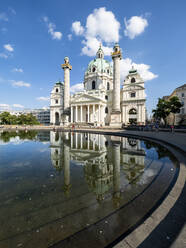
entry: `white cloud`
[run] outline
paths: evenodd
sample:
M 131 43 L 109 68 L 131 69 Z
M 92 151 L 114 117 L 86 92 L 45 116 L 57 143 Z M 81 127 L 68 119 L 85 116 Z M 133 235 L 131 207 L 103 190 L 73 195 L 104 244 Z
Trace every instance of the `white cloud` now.
M 61 40 L 62 36 L 62 33 L 58 31 L 55 31 L 56 27 L 57 26 L 53 23 L 49 22 L 49 21 L 48 17 L 44 17 L 43 20 L 46 24 L 48 28 L 48 33 L 52 36 L 52 40 L 53 39 Z
M 150 65 L 144 64 L 137 64 L 133 62 L 132 61 L 130 58 L 125 58 L 127 59 L 122 59 L 120 65 L 121 82 L 123 82 L 124 78 L 128 75 L 129 71 L 132 67 L 132 64 L 136 70 L 137 69 L 140 75 L 143 79 L 145 81 L 151 80 L 158 77 L 159 76 L 155 74 L 150 71 Z
M 72 86 L 71 86 L 70 90 L 72 94 L 73 93 L 80 91 L 83 91 L 84 90 L 84 86 L 83 83 L 80 83 L 76 84 Z
M 21 68 L 15 68 L 11 71 L 16 72 L 18 72 L 23 73 L 23 69 Z
M 0 102 L 0 109 L 5 110 L 10 109 L 10 105 L 6 104 L 1 103 L 3 104 L 1 104 Z
M 14 49 L 11 44 L 5 44 L 4 47 L 7 51 L 12 52 L 14 51 Z
M 126 37 L 127 35 L 130 39 L 134 39 L 137 36 L 144 32 L 145 29 L 148 25 L 148 23 L 146 19 L 140 16 L 134 16 L 132 17 L 128 20 L 127 21 L 125 17 L 124 19 L 125 27 L 124 33 Z
M 8 17 L 7 17 L 6 13 L 0 13 L 0 21 L 3 20 L 4 21 L 8 21 Z
M 84 39 L 81 43 L 85 45 L 82 49 L 82 54 L 84 54 L 90 56 L 95 56 L 96 53 L 98 49 L 100 43 L 105 43 L 105 45 L 103 45 L 103 49 L 105 53 L 105 55 L 110 55 L 112 49 L 111 45 L 114 45 L 111 43 L 118 42 L 119 40 L 119 34 L 120 24 L 115 17 L 115 16 L 111 11 L 107 11 L 105 7 L 101 7 L 103 8 L 95 9 L 87 18 L 86 23 L 86 27 L 84 28 L 81 24 L 81 23 L 77 21 L 72 24 L 72 28 L 74 25 L 74 31 L 76 35 L 83 35 Z
M 68 38 L 71 42 L 72 38 L 72 34 L 68 34 Z
M 7 59 L 8 57 L 8 55 L 4 53 L 0 53 L 0 57 L 3 58 Z
M 82 48 L 82 54 L 84 54 L 90 56 L 95 56 L 96 53 L 99 47 L 101 42 L 96 38 L 94 37 L 87 37 L 87 40 L 83 40 L 82 43 L 86 45 Z M 110 56 L 113 49 L 112 48 L 112 47 L 103 46 L 102 44 L 102 48 L 103 50 L 105 55 Z
M 49 101 L 51 99 L 48 97 L 41 97 L 43 96 L 35 98 L 39 101 Z
M 24 106 L 20 104 L 13 104 L 12 106 L 16 108 L 24 108 Z
M 86 28 L 86 36 L 91 37 L 97 37 L 101 39 L 106 42 L 118 42 L 119 40 L 119 32 L 120 24 L 116 19 L 114 15 L 111 11 L 107 11 L 106 8 L 102 7 L 104 8 L 95 9 L 92 14 L 91 14 L 87 17 Z
M 76 21 L 72 23 L 72 30 L 77 36 L 78 34 L 78 36 L 83 34 L 84 32 L 84 27 L 82 26 L 81 25 L 80 21 Z
M 11 83 L 12 81 L 12 86 L 17 87 L 29 87 L 32 85 L 29 83 L 27 83 L 23 81 L 16 81 L 12 80 Z

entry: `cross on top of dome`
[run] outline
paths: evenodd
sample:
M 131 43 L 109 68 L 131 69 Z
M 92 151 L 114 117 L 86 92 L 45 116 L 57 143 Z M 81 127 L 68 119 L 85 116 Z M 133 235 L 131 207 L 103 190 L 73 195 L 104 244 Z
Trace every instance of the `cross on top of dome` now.
M 102 49 L 102 45 L 101 42 L 98 50 L 96 54 L 97 58 L 102 58 L 103 60 L 104 56 L 104 53 Z

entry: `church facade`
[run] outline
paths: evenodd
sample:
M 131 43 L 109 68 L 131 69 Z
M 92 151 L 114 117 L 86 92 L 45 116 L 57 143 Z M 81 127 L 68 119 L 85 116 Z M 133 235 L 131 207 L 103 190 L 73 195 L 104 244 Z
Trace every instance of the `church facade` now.
M 91 124 L 97 126 L 105 126 L 105 125 L 121 127 L 122 124 L 127 125 L 132 123 L 139 124 L 145 124 L 146 116 L 146 109 L 145 104 L 146 100 L 144 82 L 137 71 L 133 67 L 129 72 L 124 81 L 122 88 L 120 85 L 120 61 L 122 57 L 121 50 L 118 44 L 115 44 L 112 55 L 113 65 L 104 58 L 104 53 L 100 45 L 95 58 L 89 63 L 84 75 L 84 89 L 82 92 L 78 92 L 70 96 L 70 70 L 72 69 L 67 56 L 65 59 L 65 63 L 61 66 L 64 70 L 64 83 L 59 82 L 55 84 L 51 94 L 51 100 L 50 107 L 51 111 L 50 116 L 51 120 L 51 124 L 60 125 L 68 125 L 73 123 L 77 123 L 81 125 L 86 124 Z

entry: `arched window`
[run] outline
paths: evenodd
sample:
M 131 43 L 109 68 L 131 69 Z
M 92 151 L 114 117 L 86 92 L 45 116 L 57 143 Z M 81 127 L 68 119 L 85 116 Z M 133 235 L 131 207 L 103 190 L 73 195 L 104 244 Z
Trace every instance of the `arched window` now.
M 95 72 L 96 68 L 94 67 L 93 66 L 92 72 Z
M 131 79 L 131 83 L 135 83 L 136 81 L 134 77 Z
M 55 100 L 55 103 L 58 104 L 58 100 Z
M 56 148 L 55 151 L 56 155 L 58 155 L 58 150 Z
M 108 75 L 109 74 L 109 70 L 107 70 Z
M 108 114 L 108 108 L 106 107 L 105 109 L 105 113 Z
M 108 100 L 108 96 L 106 95 L 105 94 L 105 99 Z
M 132 108 L 131 110 L 130 108 L 129 115 L 136 115 L 137 113 L 136 109 Z
M 107 90 L 110 90 L 110 85 L 108 81 L 107 84 Z
M 95 89 L 96 88 L 96 84 L 95 81 L 92 81 L 92 89 Z
M 58 88 L 56 88 L 56 94 L 58 92 Z

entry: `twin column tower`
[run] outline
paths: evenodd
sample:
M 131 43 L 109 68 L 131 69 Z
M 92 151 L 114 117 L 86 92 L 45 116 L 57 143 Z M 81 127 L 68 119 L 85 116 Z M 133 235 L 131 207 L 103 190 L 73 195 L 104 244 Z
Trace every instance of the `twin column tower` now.
M 113 82 L 112 103 L 112 110 L 110 116 L 110 126 L 115 126 L 120 127 L 121 125 L 121 117 L 120 96 L 120 60 L 122 59 L 122 55 L 121 50 L 119 46 L 120 45 L 116 43 L 113 49 L 114 50 L 111 55 L 113 60 Z M 68 125 L 70 121 L 70 71 L 72 67 L 69 62 L 69 58 L 65 56 L 64 60 L 64 64 L 60 65 L 64 71 L 64 110 L 62 116 L 64 125 Z

